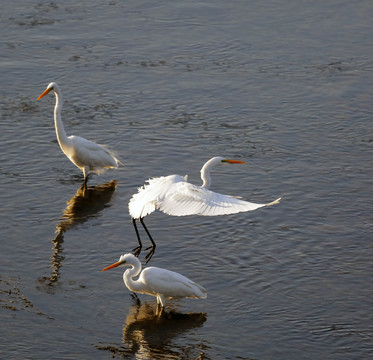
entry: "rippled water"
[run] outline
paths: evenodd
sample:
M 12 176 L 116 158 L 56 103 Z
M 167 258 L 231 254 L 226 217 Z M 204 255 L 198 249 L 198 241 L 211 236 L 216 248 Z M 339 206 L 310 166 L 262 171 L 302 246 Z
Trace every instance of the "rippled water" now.
M 0 326 L 1 334 L 0 353 L 6 359 L 111 359 L 369 359 L 373 354 L 372 177 L 373 57 L 371 20 L 373 11 L 371 1 L 124 1 L 57 2 L 4 0 L 1 13 L 0 70 L 1 160 Z M 208 299 L 170 302 L 164 318 L 154 317 L 155 299 L 139 295 L 140 304 L 123 285 L 121 270 L 101 273 L 102 268 L 117 260 L 120 254 L 137 246 L 126 203 L 148 177 L 172 174 L 189 174 L 189 181 L 200 184 L 199 171 L 204 162 L 216 154 L 247 161 L 246 165 L 216 169 L 212 189 L 259 203 L 283 197 L 281 204 L 253 212 L 221 217 L 172 217 L 155 212 L 146 221 L 158 245 L 150 264 L 177 271 L 202 284 L 208 290 Z M 87 192 L 80 190 L 82 175 L 59 150 L 53 127 L 54 96 L 35 101 L 51 80 L 59 83 L 65 99 L 63 117 L 67 133 L 80 135 L 107 145 L 116 151 L 125 166 L 100 176 L 91 176 Z

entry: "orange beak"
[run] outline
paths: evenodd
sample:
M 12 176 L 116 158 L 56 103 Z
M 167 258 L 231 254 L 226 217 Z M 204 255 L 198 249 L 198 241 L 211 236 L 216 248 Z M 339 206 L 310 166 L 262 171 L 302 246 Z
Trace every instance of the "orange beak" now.
M 47 89 L 36 99 L 39 100 L 46 95 L 51 91 L 51 89 Z
M 101 271 L 105 271 L 116 267 L 122 264 L 124 262 L 117 262 L 113 264 L 101 270 Z
M 230 163 L 234 164 L 232 163 L 239 164 L 245 164 L 245 162 L 236 160 L 229 159 L 226 159 L 222 160 L 222 162 L 226 162 Z

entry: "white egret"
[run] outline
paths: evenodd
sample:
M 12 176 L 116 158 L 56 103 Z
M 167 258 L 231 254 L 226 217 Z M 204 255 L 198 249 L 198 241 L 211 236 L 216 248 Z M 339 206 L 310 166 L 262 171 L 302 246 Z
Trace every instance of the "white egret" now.
M 269 203 L 261 204 L 241 200 L 236 197 L 222 194 L 208 190 L 211 184 L 211 178 L 210 173 L 212 169 L 219 165 L 228 164 L 243 164 L 243 161 L 233 160 L 222 157 L 213 157 L 203 165 L 201 172 L 202 186 L 197 186 L 187 182 L 187 176 L 183 177 L 178 175 L 172 175 L 154 178 L 147 180 L 148 183 L 138 189 L 138 193 L 134 194 L 130 200 L 129 205 L 129 211 L 136 233 L 139 245 L 134 250 L 137 257 L 142 249 L 142 245 L 136 223 L 137 218 L 143 226 L 152 244 L 150 251 L 145 257 L 148 262 L 154 253 L 156 245 L 144 223 L 143 218 L 157 209 L 167 214 L 174 216 L 199 215 L 206 216 L 213 216 L 231 214 L 240 212 L 251 211 L 266 206 L 270 206 L 279 203 L 281 197 Z
M 120 257 L 119 261 L 101 270 L 104 271 L 117 267 L 130 266 L 131 268 L 126 270 L 123 275 L 123 279 L 126 286 L 130 291 L 155 296 L 157 299 L 157 303 L 158 307 L 165 308 L 165 299 L 196 298 L 207 299 L 207 292 L 203 287 L 184 276 L 176 272 L 161 268 L 155 267 L 149 267 L 142 269 L 140 260 L 133 254 L 128 253 L 121 256 Z M 137 280 L 132 279 L 137 276 L 139 276 Z
M 62 94 L 60 88 L 56 83 L 52 82 L 48 86 L 44 92 L 36 99 L 39 100 L 52 91 L 53 91 L 56 97 L 56 102 L 54 110 L 54 120 L 56 133 L 58 142 L 62 151 L 70 160 L 74 164 L 83 172 L 85 185 L 87 183 L 88 173 L 91 171 L 99 174 L 109 168 L 117 168 L 120 162 L 112 152 L 104 147 L 84 138 L 72 135 L 67 137 L 61 117 L 61 111 L 63 104 Z

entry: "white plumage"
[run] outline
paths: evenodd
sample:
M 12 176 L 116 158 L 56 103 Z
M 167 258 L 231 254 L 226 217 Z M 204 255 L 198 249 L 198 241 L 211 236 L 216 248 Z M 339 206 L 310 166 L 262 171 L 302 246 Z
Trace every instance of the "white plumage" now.
M 149 261 L 154 252 L 155 244 L 143 222 L 143 218 L 157 209 L 169 215 L 176 216 L 196 215 L 209 216 L 215 216 L 255 210 L 261 207 L 273 205 L 279 202 L 281 197 L 269 203 L 254 203 L 238 199 L 237 197 L 221 194 L 207 189 L 211 184 L 210 172 L 215 166 L 226 164 L 243 163 L 245 162 L 228 159 L 221 157 L 214 157 L 205 163 L 201 170 L 201 178 L 203 182 L 202 186 L 197 186 L 187 182 L 185 177 L 174 175 L 149 179 L 145 185 L 139 188 L 137 193 L 132 196 L 128 205 L 130 214 L 137 234 L 139 245 L 135 250 L 135 254 L 138 255 L 142 246 L 135 220 L 138 218 L 143 225 L 152 243 L 152 248 L 146 258 Z
M 56 97 L 56 102 L 54 112 L 54 120 L 57 139 L 61 149 L 70 160 L 74 164 L 83 172 L 84 178 L 84 184 L 86 184 L 89 172 L 101 173 L 107 169 L 112 168 L 117 168 L 120 162 L 116 157 L 113 152 L 104 147 L 84 138 L 77 136 L 67 136 L 62 122 L 61 113 L 62 107 L 63 105 L 62 94 L 57 84 L 52 82 L 48 86 L 44 92 L 37 98 L 39 100 L 50 92 L 53 91 Z
M 239 199 L 235 197 L 214 192 L 201 186 L 197 186 L 190 183 L 186 182 L 184 178 L 178 175 L 170 175 L 170 176 L 155 178 L 148 180 L 148 184 L 139 189 L 138 193 L 133 195 L 129 204 L 129 209 L 130 215 L 134 218 L 142 218 L 153 212 L 157 209 L 169 215 L 176 216 L 198 215 L 209 216 L 226 215 L 241 212 L 250 211 L 279 202 L 278 198 L 275 202 L 262 204 L 245 201 Z
M 180 274 L 166 269 L 155 267 L 149 267 L 142 269 L 140 261 L 132 254 L 125 254 L 120 257 L 119 261 L 103 269 L 103 271 L 120 266 L 130 266 L 131 268 L 126 270 L 123 275 L 123 279 L 126 286 L 130 291 L 150 295 L 156 297 L 158 306 L 164 308 L 166 299 L 195 298 L 207 298 L 207 291 L 200 285 Z M 137 276 L 139 276 L 137 280 L 132 279 Z

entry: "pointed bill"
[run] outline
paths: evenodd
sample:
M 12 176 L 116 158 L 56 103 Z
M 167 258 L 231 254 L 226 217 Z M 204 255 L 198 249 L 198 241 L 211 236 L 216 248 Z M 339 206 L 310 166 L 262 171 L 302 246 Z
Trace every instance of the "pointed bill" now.
M 225 162 L 235 164 L 245 164 L 245 162 L 237 160 L 229 159 L 223 159 L 222 162 Z
M 39 100 L 46 95 L 52 90 L 47 88 L 37 99 L 38 100 Z
M 122 264 L 122 262 L 119 262 L 119 261 L 115 263 L 101 270 L 101 271 L 105 271 L 116 267 Z

